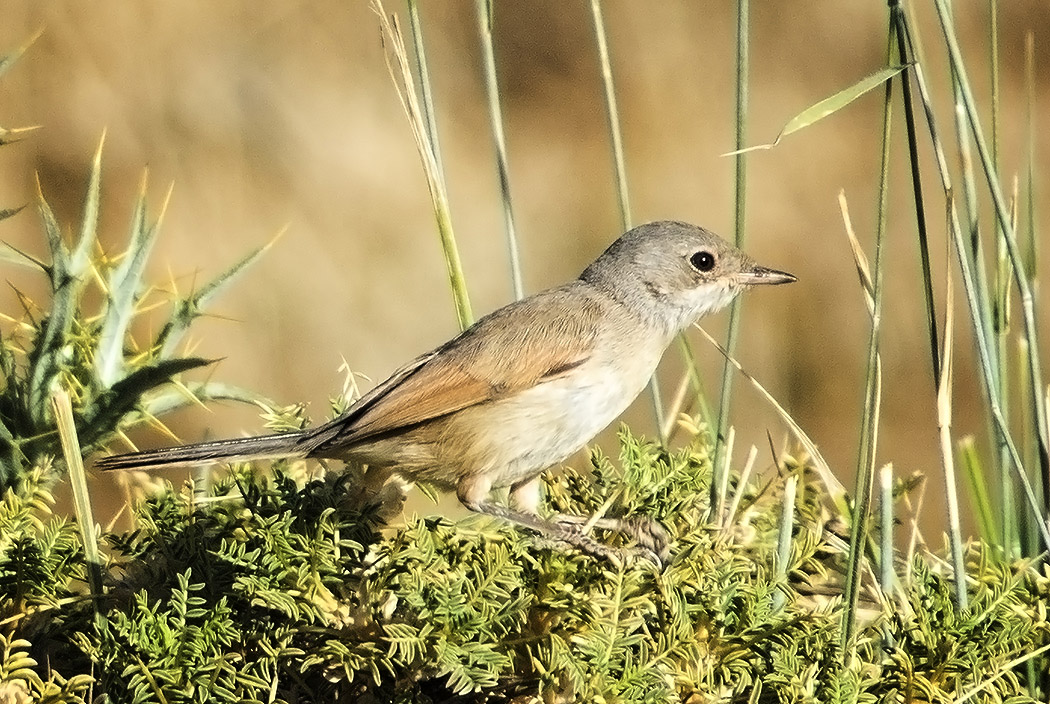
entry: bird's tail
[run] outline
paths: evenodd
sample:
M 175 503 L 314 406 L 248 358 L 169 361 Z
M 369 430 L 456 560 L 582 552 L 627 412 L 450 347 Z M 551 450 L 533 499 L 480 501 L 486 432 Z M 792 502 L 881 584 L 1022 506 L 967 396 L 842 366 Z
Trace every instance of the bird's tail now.
M 94 467 L 104 470 L 142 469 L 217 462 L 228 462 L 250 459 L 274 459 L 297 456 L 306 453 L 297 443 L 306 435 L 304 431 L 263 436 L 207 442 L 154 450 L 115 455 L 98 459 Z

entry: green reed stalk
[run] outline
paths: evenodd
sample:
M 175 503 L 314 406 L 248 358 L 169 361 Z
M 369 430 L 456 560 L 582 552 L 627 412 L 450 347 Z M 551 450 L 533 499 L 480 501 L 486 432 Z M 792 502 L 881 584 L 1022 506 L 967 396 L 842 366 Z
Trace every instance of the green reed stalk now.
M 908 143 L 917 230 L 929 342 L 931 353 L 933 378 L 936 384 L 941 375 L 941 361 L 938 350 L 938 330 L 936 310 L 934 298 L 927 229 L 916 133 L 910 74 L 907 69 L 900 73 Z M 890 15 L 891 25 L 895 33 L 900 65 L 907 66 L 913 57 L 908 57 L 908 46 L 904 39 L 904 16 L 897 0 L 892 0 L 890 7 Z
M 496 155 L 498 176 L 500 184 L 513 294 L 516 300 L 524 297 L 524 291 L 519 250 L 511 199 L 508 162 L 501 107 L 493 41 L 493 0 L 476 0 L 475 4 L 481 42 L 487 99 Z
M 419 78 L 423 118 L 431 148 L 437 168 L 442 180 L 444 180 L 444 172 L 430 79 L 423 40 L 422 28 L 418 8 L 417 0 L 406 0 L 409 17 L 409 26 L 415 60 L 416 72 Z
M 893 464 L 885 464 L 879 470 L 880 506 L 880 586 L 884 595 L 888 596 L 892 595 L 896 579 L 894 568 L 894 518 L 893 495 Z
M 855 638 L 861 567 L 867 542 L 867 523 L 871 510 L 871 499 L 875 470 L 881 394 L 881 368 L 879 362 L 879 348 L 882 307 L 882 285 L 883 279 L 882 254 L 886 224 L 892 114 L 892 77 L 886 81 L 883 111 L 882 145 L 877 207 L 874 266 L 872 272 L 871 319 L 864 398 L 851 529 L 843 598 L 844 604 L 840 649 L 845 663 L 851 663 L 856 657 Z M 891 65 L 896 34 L 891 23 L 890 28 L 886 64 Z
M 735 148 L 737 152 L 734 157 L 735 176 L 734 243 L 739 247 L 743 247 L 746 231 L 746 213 L 747 155 L 739 151 L 746 147 L 749 92 L 750 58 L 749 31 L 750 0 L 738 0 L 737 4 L 735 138 Z M 733 369 L 727 358 L 723 367 L 716 433 L 715 458 L 716 465 L 724 449 L 725 432 L 728 425 L 732 396 Z M 725 349 L 730 357 L 735 356 L 740 322 L 742 300 L 738 298 L 731 304 Z M 725 491 L 713 482 L 712 497 Z

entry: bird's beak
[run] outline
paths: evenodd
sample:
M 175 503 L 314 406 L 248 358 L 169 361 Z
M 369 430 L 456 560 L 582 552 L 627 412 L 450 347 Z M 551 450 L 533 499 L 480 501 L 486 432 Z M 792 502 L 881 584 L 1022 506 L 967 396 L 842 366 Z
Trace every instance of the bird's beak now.
M 796 277 L 789 273 L 756 265 L 749 270 L 746 270 L 739 273 L 737 278 L 739 283 L 745 285 L 773 285 L 789 283 L 797 281 Z

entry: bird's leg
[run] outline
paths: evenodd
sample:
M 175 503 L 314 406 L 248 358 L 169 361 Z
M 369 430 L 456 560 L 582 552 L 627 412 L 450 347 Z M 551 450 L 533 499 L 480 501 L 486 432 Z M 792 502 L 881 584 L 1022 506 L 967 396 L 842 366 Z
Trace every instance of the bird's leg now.
M 664 528 L 656 521 L 647 517 L 624 518 L 590 517 L 565 514 L 557 514 L 554 519 L 555 523 L 571 526 L 579 526 L 581 531 L 586 533 L 587 528 L 596 528 L 621 533 L 633 538 L 641 548 L 654 554 L 661 562 L 667 558 L 670 537 Z
M 532 530 L 547 538 L 572 545 L 583 551 L 596 556 L 615 560 L 623 556 L 621 551 L 603 544 L 584 534 L 580 529 L 588 522 L 585 518 L 560 514 L 552 521 L 543 520 L 535 511 L 539 502 L 539 478 L 534 479 L 514 485 L 511 490 L 511 500 L 516 508 L 506 507 L 487 500 L 491 482 L 479 477 L 471 477 L 461 481 L 457 490 L 457 495 L 464 506 L 475 512 L 500 518 Z M 664 544 L 659 550 L 655 550 L 639 540 L 646 557 L 659 565 Z M 600 519 L 597 527 L 623 531 L 635 537 L 635 532 L 623 526 L 619 528 L 613 526 L 614 519 Z
M 622 533 L 632 538 L 644 549 L 650 551 L 662 561 L 667 557 L 670 538 L 665 529 L 654 520 L 641 516 L 629 519 L 609 518 L 602 516 L 590 517 L 565 514 L 556 514 L 552 521 L 556 523 L 574 526 L 582 534 L 587 534 L 594 528 Z M 540 501 L 540 478 L 536 477 L 529 480 L 513 485 L 510 493 L 511 505 L 519 509 L 537 515 Z
M 475 512 L 496 517 L 529 529 L 547 538 L 572 545 L 592 555 L 615 560 L 620 557 L 620 552 L 602 544 L 581 533 L 578 528 L 544 520 L 534 513 L 508 507 L 488 501 L 488 496 L 491 486 L 491 481 L 483 477 L 475 476 L 462 479 L 457 488 L 457 496 L 465 507 Z M 536 490 L 525 489 L 521 491 L 512 491 L 515 502 L 526 500 L 534 493 L 538 498 L 538 484 Z

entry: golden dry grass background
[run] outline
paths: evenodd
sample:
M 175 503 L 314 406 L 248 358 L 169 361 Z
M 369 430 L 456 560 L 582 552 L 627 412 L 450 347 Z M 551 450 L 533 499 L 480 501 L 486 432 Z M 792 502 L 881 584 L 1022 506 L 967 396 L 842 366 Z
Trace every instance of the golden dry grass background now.
M 224 358 L 214 376 L 258 390 L 279 402 L 310 401 L 314 419 L 327 415 L 327 398 L 341 387 L 340 358 L 375 380 L 457 331 L 427 191 L 409 129 L 386 69 L 376 18 L 367 2 L 83 3 L 25 0 L 6 3 L 0 46 L 11 49 L 41 27 L 45 33 L 0 84 L 0 124 L 44 126 L 21 143 L 0 151 L 0 206 L 33 201 L 33 170 L 65 223 L 77 218 L 90 156 L 105 127 L 102 240 L 115 249 L 121 244 L 143 168 L 149 166 L 154 209 L 171 182 L 175 191 L 151 265 L 154 279 L 165 284 L 172 272 L 181 291 L 210 277 L 288 224 L 287 234 L 212 310 L 219 316 L 196 329 L 197 354 Z M 749 159 L 747 250 L 763 263 L 798 274 L 799 284 L 747 295 L 738 357 L 805 426 L 844 480 L 853 472 L 869 323 L 835 198 L 845 188 L 859 234 L 871 250 L 879 156 L 881 90 L 848 109 Z M 510 173 L 528 292 L 572 278 L 619 233 L 607 131 L 588 2 L 496 2 L 496 51 L 509 146 Z M 719 156 L 733 148 L 735 2 L 615 2 L 604 3 L 623 126 L 635 221 L 679 217 L 732 236 L 733 160 Z M 454 222 L 477 315 L 507 302 L 511 295 L 473 2 L 421 3 Z M 816 3 L 752 3 L 751 143 L 769 141 L 792 115 L 882 66 L 886 40 L 885 3 L 844 1 Z M 935 419 L 903 129 L 898 120 L 886 264 L 884 425 L 880 461 L 936 475 Z M 1032 0 L 1001 2 L 1003 168 L 1008 177 L 1024 167 L 1023 40 L 1028 29 L 1036 33 L 1039 114 L 1047 114 L 1050 5 Z M 187 440 L 260 429 L 252 411 L 217 407 L 183 412 L 171 425 Z M 968 328 L 961 333 L 955 428 L 985 438 Z M 740 379 L 733 414 L 741 443 L 764 445 L 767 428 L 779 442 L 785 429 Z M 955 3 L 973 81 L 986 97 L 986 3 Z M 929 78 L 939 87 L 941 131 L 948 131 L 947 80 L 931 6 L 915 2 L 930 61 Z M 35 253 L 42 250 L 41 230 L 29 210 L 0 225 L 0 238 Z M 928 179 L 934 261 L 944 269 L 943 202 Z M 717 353 L 697 338 L 706 385 L 714 400 L 722 363 Z M 642 399 L 627 417 L 638 429 L 652 429 L 647 400 Z M 662 371 L 668 396 L 682 369 L 674 351 Z M 33 293 L 42 283 L 10 267 L 4 277 Z M 1050 143 L 1044 127 L 1036 141 L 1037 163 L 1045 165 Z M 705 324 L 715 332 L 724 328 L 725 315 Z M 935 176 L 929 151 L 923 153 L 929 177 Z M 3 311 L 16 304 L 7 290 Z

